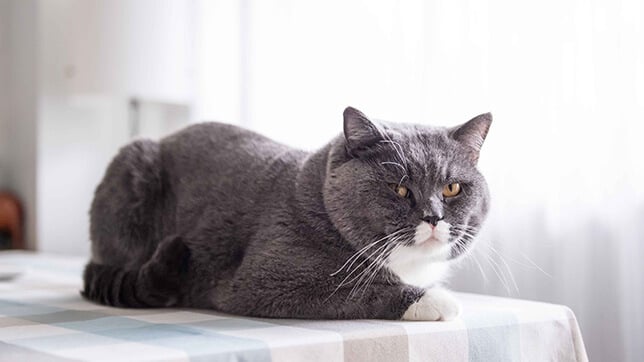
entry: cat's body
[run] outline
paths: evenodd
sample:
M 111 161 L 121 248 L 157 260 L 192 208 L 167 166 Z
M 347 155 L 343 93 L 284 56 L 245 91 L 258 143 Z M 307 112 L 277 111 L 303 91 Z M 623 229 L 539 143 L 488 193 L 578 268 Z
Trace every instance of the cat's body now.
M 452 154 L 469 140 L 454 141 L 460 130 L 430 129 L 407 125 L 400 129 L 376 127 L 357 111 L 348 108 L 345 112 L 345 132 L 315 153 L 294 150 L 248 130 L 215 122 L 193 125 L 158 142 L 139 140 L 123 148 L 113 160 L 96 192 L 91 212 L 92 259 L 85 271 L 85 296 L 105 304 L 134 307 L 176 306 L 210 308 L 230 313 L 265 317 L 326 318 L 441 319 L 451 319 L 459 310 L 451 298 L 437 286 L 449 261 L 462 253 L 487 212 L 487 190 L 483 179 L 474 169 L 477 153 Z M 451 212 L 438 204 L 425 188 L 425 174 L 455 172 L 469 164 L 468 180 L 477 199 L 468 206 L 476 209 L 455 228 L 441 219 Z M 423 147 L 401 150 L 405 142 L 434 142 L 426 155 L 419 155 Z M 482 143 L 490 123 L 489 117 L 475 130 Z M 455 157 L 462 165 L 455 167 L 442 165 Z M 398 195 L 406 183 L 410 189 L 405 199 Z M 422 165 L 422 157 L 433 158 L 432 152 L 441 153 Z M 411 132 L 410 140 L 405 141 L 405 132 Z M 427 192 L 427 202 L 420 197 Z

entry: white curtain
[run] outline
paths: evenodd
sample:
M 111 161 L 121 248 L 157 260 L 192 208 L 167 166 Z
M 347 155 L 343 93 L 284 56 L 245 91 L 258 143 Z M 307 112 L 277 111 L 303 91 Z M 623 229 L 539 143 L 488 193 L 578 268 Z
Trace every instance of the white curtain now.
M 591 360 L 644 360 L 644 266 L 644 169 L 642 165 L 644 120 L 644 8 L 639 0 L 605 2 L 576 0 L 528 2 L 504 1 L 331 1 L 319 2 L 246 0 L 241 2 L 205 1 L 198 4 L 196 118 L 224 120 L 241 124 L 296 147 L 315 149 L 341 131 L 341 111 L 349 104 L 376 118 L 439 125 L 455 125 L 483 112 L 493 111 L 494 123 L 482 152 L 480 167 L 489 181 L 494 205 L 474 256 L 463 262 L 451 285 L 459 290 L 568 304 L 577 315 Z

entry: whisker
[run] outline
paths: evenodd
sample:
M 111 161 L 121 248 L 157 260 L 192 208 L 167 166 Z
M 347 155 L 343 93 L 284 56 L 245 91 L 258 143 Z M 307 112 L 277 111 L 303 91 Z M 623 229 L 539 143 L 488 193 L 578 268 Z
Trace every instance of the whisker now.
M 383 252 L 379 261 L 379 265 L 371 274 L 366 280 L 363 287 L 361 288 L 362 292 L 360 293 L 362 297 L 366 291 L 371 286 L 379 272 L 388 264 L 386 262 L 389 255 L 399 248 L 403 246 L 403 244 L 397 243 L 402 237 L 401 237 L 396 240 L 392 242 L 393 247 L 390 248 L 384 252 Z
M 478 233 L 479 229 L 471 226 L 460 224 L 454 224 L 456 225 L 451 225 L 451 228 L 461 231 L 465 231 L 473 233 Z
M 500 272 L 500 268 L 497 271 L 498 265 L 489 255 L 485 254 L 483 254 L 491 268 L 498 278 L 506 290 L 507 293 L 510 294 L 510 288 L 505 277 L 501 275 L 504 273 Z
M 488 245 L 493 252 L 497 255 L 505 267 L 508 273 L 517 293 L 519 293 L 519 289 L 515 279 L 511 270 L 509 266 L 503 257 L 495 248 L 490 245 Z
M 494 262 L 494 266 L 491 265 L 494 271 L 500 279 L 499 272 L 504 276 L 503 280 L 504 286 L 509 293 L 509 289 L 508 279 L 513 284 L 515 292 L 519 293 L 519 288 L 515 278 L 511 267 L 509 266 L 508 261 L 525 267 L 537 269 L 538 270 L 545 275 L 552 278 L 552 275 L 547 272 L 523 253 L 518 251 L 522 258 L 531 264 L 527 265 L 507 255 L 504 255 L 488 242 L 480 242 L 476 245 L 482 245 L 495 254 L 499 261 L 497 263 L 491 255 L 484 254 L 485 257 Z M 455 232 L 466 239 L 474 239 L 479 230 L 480 229 L 464 224 L 453 224 L 450 229 L 450 233 Z M 502 268 L 499 262 L 504 266 Z
M 349 271 L 352 266 L 359 256 L 363 254 L 370 248 L 374 246 L 374 245 L 402 232 L 406 231 L 410 228 L 403 228 L 381 238 L 371 243 L 359 250 L 355 253 L 336 271 L 330 274 L 330 276 L 334 276 L 344 269 L 346 265 L 350 263 L 347 271 Z
M 526 255 L 523 253 L 519 251 L 519 252 L 524 259 L 529 262 L 533 266 L 540 271 L 545 275 L 551 278 L 553 278 L 553 276 L 545 271 L 538 265 L 533 261 Z
M 361 274 L 365 272 L 364 270 L 368 269 L 369 267 L 373 262 L 373 260 L 371 260 L 371 257 L 382 250 L 388 246 L 387 242 L 379 247 L 364 260 L 352 270 L 338 286 L 339 287 L 350 283 L 359 278 Z M 352 279 L 350 281 L 346 282 L 347 278 L 348 280 L 358 268 L 368 261 L 370 261 L 370 263 L 359 273 Z
M 389 244 L 387 244 L 388 247 L 383 249 L 382 252 L 375 259 L 370 265 L 367 269 L 370 270 L 374 270 L 371 268 L 375 268 L 377 269 L 378 264 L 382 262 L 386 255 L 389 250 L 396 246 L 398 241 L 403 237 L 399 235 L 395 237 L 390 240 Z M 354 287 L 354 288 L 359 285 L 365 276 L 367 275 L 368 271 L 364 271 L 366 272 L 362 273 L 362 278 L 360 278 Z
M 392 238 L 400 236 L 401 232 L 403 234 L 412 230 L 413 229 L 409 227 L 398 230 L 397 232 L 392 233 L 386 237 L 380 240 L 380 242 L 385 241 L 387 241 Z M 351 272 L 351 269 L 353 265 L 357 260 L 357 258 L 356 258 L 347 269 L 347 272 Z M 377 253 L 377 251 L 375 251 L 367 257 L 367 259 Z M 356 268 L 363 264 L 366 260 L 356 266 Z
M 511 262 L 529 269 L 535 269 L 539 271 L 549 278 L 553 278 L 553 276 L 547 272 L 537 264 L 521 251 L 517 251 L 523 259 L 524 258 L 531 265 L 523 263 L 512 257 L 507 255 L 501 255 L 499 251 L 487 243 L 480 243 L 490 249 L 501 257 L 506 259 Z
M 403 164 L 407 165 L 407 161 L 403 154 L 403 148 L 399 143 L 392 140 L 386 133 L 387 132 L 381 132 L 381 134 L 387 139 L 378 141 L 384 143 L 388 143 L 392 144 L 395 151 Z
M 488 263 L 499 279 L 502 283 L 508 294 L 510 294 L 510 281 L 512 284 L 516 292 L 519 293 L 518 285 L 511 269 L 503 257 L 490 245 L 483 244 L 496 254 L 499 259 L 500 263 L 502 263 L 503 267 L 492 256 L 487 254 L 483 254 L 488 262 Z M 462 239 L 471 241 L 475 236 L 468 232 L 461 229 L 459 230 L 462 234 Z M 458 230 L 458 226 L 456 229 Z
M 484 271 L 482 266 L 478 260 L 475 256 L 474 253 L 469 254 L 471 255 L 472 260 L 474 260 L 480 272 L 483 277 L 485 283 L 488 284 L 489 282 L 489 280 L 485 272 Z
M 352 270 L 347 270 L 348 274 L 339 284 L 329 296 L 325 300 L 325 302 L 330 298 L 343 286 L 352 283 L 358 279 L 362 280 L 366 273 L 373 268 L 378 259 L 378 257 L 374 260 L 371 259 L 371 257 L 377 254 L 384 249 L 385 251 L 390 244 L 391 243 L 386 243 L 381 245 Z M 414 229 L 410 227 L 406 227 L 401 229 L 394 233 L 392 233 L 385 238 L 386 239 L 397 240 L 403 236 L 405 231 L 406 233 Z M 371 262 L 359 273 L 352 278 L 353 279 L 348 280 L 362 265 L 371 260 Z M 403 235 L 397 235 L 401 233 L 403 233 Z
M 408 175 L 406 174 L 404 175 L 403 175 L 398 183 L 398 186 L 400 186 L 403 182 L 405 178 L 408 178 Z
M 398 167 L 402 169 L 405 174 L 407 173 L 407 171 L 405 167 L 399 163 L 398 162 L 388 161 L 387 161 L 379 163 L 382 165 L 393 165 Z
M 348 295 L 348 298 L 352 298 L 361 288 L 361 286 L 367 282 L 373 273 L 377 273 L 379 269 L 382 262 L 382 258 L 386 251 L 385 249 L 374 261 L 365 271 L 362 275 L 360 279 L 355 283 Z

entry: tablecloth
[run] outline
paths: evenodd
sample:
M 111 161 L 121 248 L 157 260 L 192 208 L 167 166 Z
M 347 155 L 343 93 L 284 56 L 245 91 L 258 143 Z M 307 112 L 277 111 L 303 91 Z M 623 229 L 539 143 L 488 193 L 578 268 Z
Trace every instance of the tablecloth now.
M 455 293 L 463 306 L 463 313 L 457 320 L 449 322 L 423 322 L 375 320 L 321 321 L 252 318 L 228 315 L 207 310 L 179 309 L 120 309 L 93 304 L 79 297 L 84 259 L 23 252 L 0 253 L 0 271 L 15 268 L 22 269 L 19 275 L 0 280 L 0 361 L 19 361 L 98 360 L 117 361 L 134 360 L 181 361 L 422 361 L 586 361 L 587 357 L 578 324 L 572 311 L 565 306 L 529 301 L 463 293 Z

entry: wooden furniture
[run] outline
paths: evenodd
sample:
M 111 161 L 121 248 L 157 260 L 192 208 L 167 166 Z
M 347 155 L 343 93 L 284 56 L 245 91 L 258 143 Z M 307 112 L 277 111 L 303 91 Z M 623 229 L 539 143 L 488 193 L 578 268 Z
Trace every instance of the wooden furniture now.
M 23 218 L 22 209 L 19 200 L 14 196 L 5 192 L 0 192 L 0 231 L 8 234 L 11 240 L 10 249 L 24 249 L 24 243 L 22 231 L 23 229 Z

